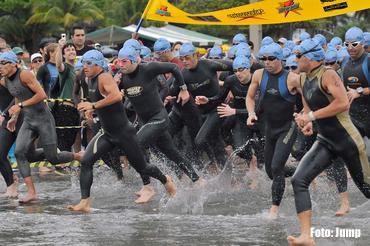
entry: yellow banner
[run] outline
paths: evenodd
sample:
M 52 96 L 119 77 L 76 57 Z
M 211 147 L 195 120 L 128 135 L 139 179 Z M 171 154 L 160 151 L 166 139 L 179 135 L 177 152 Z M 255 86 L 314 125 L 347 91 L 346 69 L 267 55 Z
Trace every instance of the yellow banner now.
M 232 8 L 211 12 L 195 14 L 190 14 L 185 12 L 164 0 L 150 0 L 147 8 L 146 19 L 174 23 L 179 23 L 199 25 L 244 25 L 267 24 L 275 24 L 304 21 L 334 16 L 366 9 L 370 9 L 370 0 L 267 0 Z

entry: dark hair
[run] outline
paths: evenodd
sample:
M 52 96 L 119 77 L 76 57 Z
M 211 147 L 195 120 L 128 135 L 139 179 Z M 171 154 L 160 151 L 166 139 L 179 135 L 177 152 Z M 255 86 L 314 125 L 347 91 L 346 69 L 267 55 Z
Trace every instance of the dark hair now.
M 247 42 L 250 47 L 251 50 L 255 49 L 254 48 L 254 43 L 253 42 L 249 40 L 248 42 Z
M 43 49 L 45 47 L 49 44 L 51 43 L 55 43 L 56 41 L 56 39 L 51 37 L 44 37 L 46 38 L 42 38 L 39 44 L 39 49 Z
M 78 24 L 74 25 L 73 26 L 71 32 L 72 37 L 75 33 L 76 28 L 77 29 L 80 30 L 84 30 L 85 34 L 86 32 L 86 30 L 84 26 L 80 25 L 76 25 Z
M 172 51 L 173 51 L 176 45 L 180 44 L 181 45 L 184 43 L 180 41 L 177 41 L 172 45 L 171 50 Z
M 66 54 L 64 52 L 65 48 L 70 47 L 74 47 L 76 51 L 76 46 L 71 42 L 67 42 L 62 48 L 62 55 Z

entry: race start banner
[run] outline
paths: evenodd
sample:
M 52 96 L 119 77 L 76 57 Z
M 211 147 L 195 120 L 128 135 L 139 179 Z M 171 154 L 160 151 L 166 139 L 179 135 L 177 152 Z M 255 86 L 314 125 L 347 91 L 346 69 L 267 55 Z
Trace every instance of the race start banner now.
M 205 13 L 191 14 L 185 12 L 171 4 L 165 0 L 150 0 L 143 14 L 144 19 L 159 21 L 174 23 L 180 23 L 198 25 L 243 25 L 276 24 L 304 21 L 334 16 L 362 10 L 370 8 L 370 0 L 280 0 L 266 0 L 237 7 L 215 11 Z

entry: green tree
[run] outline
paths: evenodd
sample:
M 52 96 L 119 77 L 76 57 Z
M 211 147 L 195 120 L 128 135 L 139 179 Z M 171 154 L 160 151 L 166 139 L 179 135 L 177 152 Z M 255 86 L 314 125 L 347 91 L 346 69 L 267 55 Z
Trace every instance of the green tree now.
M 42 1 L 38 0 L 32 0 L 32 11 L 33 15 L 28 19 L 26 23 L 27 25 L 38 24 L 48 24 L 46 23 L 55 24 L 61 26 L 64 30 L 68 32 L 69 28 L 76 22 L 82 22 L 90 24 L 98 20 L 103 20 L 104 18 L 103 12 L 90 1 L 88 0 L 46 0 Z

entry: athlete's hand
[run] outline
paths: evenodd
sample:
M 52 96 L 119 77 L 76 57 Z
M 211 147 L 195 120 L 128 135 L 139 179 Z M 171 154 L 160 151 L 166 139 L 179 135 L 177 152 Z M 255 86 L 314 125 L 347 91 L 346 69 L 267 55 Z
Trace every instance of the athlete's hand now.
M 21 108 L 17 105 L 19 104 L 16 104 L 12 106 L 9 110 L 9 115 L 12 116 L 19 113 L 21 110 Z
M 178 95 L 177 103 L 181 102 L 182 105 L 186 104 L 189 100 L 190 99 L 190 95 L 188 91 L 186 90 L 180 90 L 179 94 Z
M 84 111 L 91 110 L 93 109 L 93 107 L 92 103 L 88 102 L 81 102 L 77 105 L 77 109 L 80 111 Z
M 225 100 L 226 103 L 230 103 L 234 98 L 234 97 L 231 91 L 230 91 L 227 96 Z
M 10 132 L 14 132 L 16 128 L 17 119 L 16 117 L 12 117 L 7 123 L 7 128 Z
M 210 101 L 209 100 L 207 97 L 203 96 L 196 96 L 195 99 L 195 103 L 198 105 L 206 104 Z
M 251 126 L 255 124 L 255 123 L 258 119 L 256 115 L 250 115 L 249 117 L 248 115 L 247 124 L 249 126 Z
M 221 118 L 231 116 L 236 114 L 236 109 L 232 108 L 227 104 L 225 104 L 223 103 L 222 105 L 217 107 L 217 111 L 219 115 Z
M 295 119 L 296 123 L 298 127 L 302 130 L 310 121 L 308 117 L 308 114 L 304 113 L 296 113 L 292 115 L 296 118 Z
M 347 86 L 347 95 L 350 103 L 352 103 L 353 100 L 361 96 L 360 95 L 360 94 L 355 90 Z
M 164 106 L 165 106 L 169 103 L 174 101 L 176 98 L 175 96 L 167 96 L 164 101 Z
M 313 129 L 312 122 L 307 123 L 301 130 L 302 132 L 305 136 L 311 136 L 313 133 Z
M 93 110 L 88 110 L 84 112 L 85 119 L 89 120 L 93 120 Z

